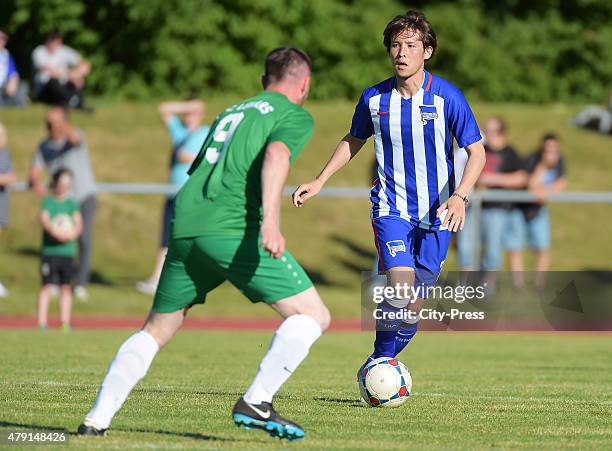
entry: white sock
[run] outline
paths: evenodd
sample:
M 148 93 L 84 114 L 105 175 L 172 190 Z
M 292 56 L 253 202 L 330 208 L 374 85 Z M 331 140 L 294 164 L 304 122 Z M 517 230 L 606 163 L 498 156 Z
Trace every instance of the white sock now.
M 154 338 L 148 332 L 141 330 L 130 337 L 122 344 L 110 365 L 105 378 L 100 388 L 92 410 L 86 415 L 86 421 L 102 429 L 108 428 L 113 417 L 120 408 L 133 388 L 147 372 L 153 359 L 159 350 L 159 346 Z
M 322 334 L 321 327 L 312 317 L 304 314 L 297 314 L 289 317 L 282 323 L 275 333 L 268 351 L 260 363 L 258 373 L 244 396 L 246 402 L 252 404 L 259 404 L 263 402 L 271 402 L 274 395 L 297 368 L 307 355 L 311 346 Z

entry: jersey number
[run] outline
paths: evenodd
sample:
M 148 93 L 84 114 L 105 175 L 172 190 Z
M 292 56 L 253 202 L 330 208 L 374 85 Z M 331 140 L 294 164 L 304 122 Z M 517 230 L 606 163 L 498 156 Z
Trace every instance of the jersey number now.
M 214 139 L 212 145 L 206 149 L 205 156 L 206 160 L 211 164 L 216 164 L 219 159 L 220 154 L 225 151 L 237 127 L 244 117 L 244 113 L 242 112 L 229 114 L 223 118 L 221 120 L 215 128 L 213 138 Z

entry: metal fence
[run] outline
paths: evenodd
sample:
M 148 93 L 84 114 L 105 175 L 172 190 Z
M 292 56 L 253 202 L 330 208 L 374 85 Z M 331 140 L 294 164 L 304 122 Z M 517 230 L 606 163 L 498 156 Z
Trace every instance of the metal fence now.
M 473 242 L 474 262 L 479 261 L 480 257 L 480 218 L 483 202 L 498 202 L 531 203 L 536 201 L 535 195 L 526 190 L 487 190 L 473 192 L 470 196 L 470 210 L 475 226 L 473 230 Z M 106 193 L 148 195 L 172 195 L 177 192 L 171 184 L 147 183 L 97 183 L 97 192 Z M 552 194 L 547 197 L 547 203 L 612 203 L 612 192 L 564 192 L 556 194 Z M 324 198 L 369 199 L 370 188 L 346 187 L 326 187 L 317 196 Z M 19 182 L 11 187 L 11 191 L 24 191 L 28 189 L 27 183 Z M 297 187 L 287 186 L 283 192 L 283 196 L 290 196 Z

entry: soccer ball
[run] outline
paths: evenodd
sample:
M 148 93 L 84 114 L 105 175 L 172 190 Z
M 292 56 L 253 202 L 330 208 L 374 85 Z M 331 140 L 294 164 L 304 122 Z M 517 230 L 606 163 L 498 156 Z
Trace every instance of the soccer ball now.
M 68 232 L 72 233 L 75 227 L 75 225 L 71 216 L 65 213 L 61 213 L 54 216 L 51 221 L 53 229 L 57 232 L 64 232 L 64 233 Z
M 364 401 L 372 407 L 397 407 L 403 404 L 408 398 L 411 392 L 412 386 L 412 377 L 407 367 L 402 362 L 393 358 L 384 357 L 373 360 L 359 370 L 358 379 L 359 390 Z

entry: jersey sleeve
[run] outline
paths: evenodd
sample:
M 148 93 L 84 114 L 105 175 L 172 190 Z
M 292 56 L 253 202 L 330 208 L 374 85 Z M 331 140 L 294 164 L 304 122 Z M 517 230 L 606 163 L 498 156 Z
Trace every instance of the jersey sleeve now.
M 472 111 L 462 93 L 457 89 L 449 99 L 448 105 L 448 120 L 451 132 L 457 141 L 459 147 L 464 148 L 482 139 L 479 128 Z
M 362 94 L 355 108 L 355 109 L 350 130 L 350 135 L 356 138 L 365 140 L 373 135 L 373 125 L 370 110 L 365 100 L 364 94 Z
M 292 110 L 281 119 L 271 132 L 267 141 L 269 143 L 278 141 L 284 143 L 289 149 L 291 153 L 291 163 L 295 160 L 305 145 L 312 137 L 314 126 L 314 121 L 311 115 L 306 111 L 300 108 Z

